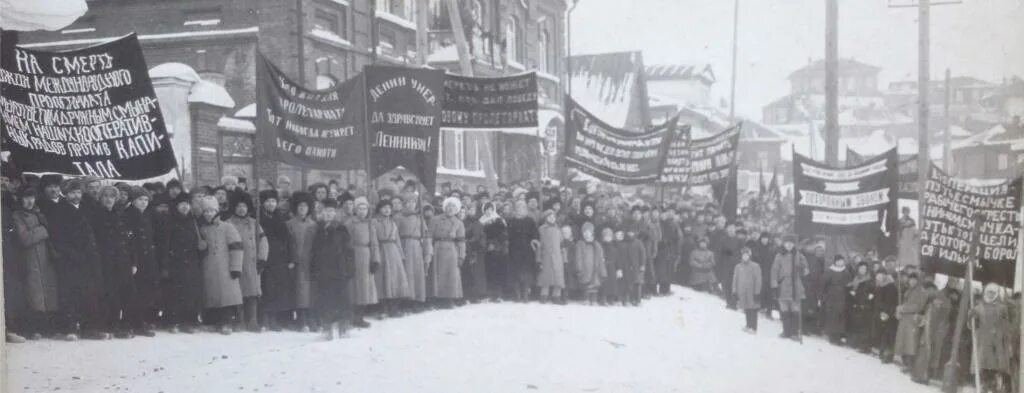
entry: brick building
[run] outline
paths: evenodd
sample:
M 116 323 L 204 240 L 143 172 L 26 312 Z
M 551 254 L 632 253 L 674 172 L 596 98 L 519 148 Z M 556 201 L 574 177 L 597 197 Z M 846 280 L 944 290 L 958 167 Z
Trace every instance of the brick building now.
M 305 170 L 254 158 L 261 153 L 254 143 L 255 62 L 257 50 L 262 52 L 289 76 L 309 86 L 324 87 L 357 75 L 367 63 L 416 66 L 416 4 L 425 3 L 429 17 L 430 49 L 442 52 L 452 37 L 442 0 L 185 0 L 172 2 L 152 0 L 90 0 L 88 13 L 61 31 L 23 33 L 19 39 L 24 46 L 47 50 L 62 50 L 91 45 L 134 32 L 138 33 L 150 70 L 167 63 L 174 72 L 154 75 L 154 84 L 161 99 L 161 107 L 172 126 L 176 154 L 182 158 L 186 179 L 199 184 L 216 183 L 221 175 L 232 174 L 252 178 L 256 172 L 261 180 L 274 181 L 278 175 L 288 175 L 297 186 L 336 178 L 342 183 L 365 184 L 362 171 L 327 171 Z M 557 0 L 519 0 L 485 1 L 462 1 L 461 17 L 479 22 L 465 24 L 474 46 L 474 67 L 477 75 L 496 75 L 540 68 L 542 105 L 556 111 L 561 107 L 560 84 L 562 69 L 565 1 Z M 455 144 L 456 137 L 446 137 L 444 158 L 454 154 L 455 145 L 465 150 L 451 166 L 481 165 L 469 159 L 477 157 L 478 142 Z M 208 97 L 215 84 L 229 96 L 210 104 Z M 430 65 L 456 70 L 457 62 L 431 61 Z M 494 60 L 488 56 L 510 53 L 512 61 Z M 531 136 L 526 144 L 539 151 L 538 136 Z M 188 69 L 194 70 L 199 79 L 194 81 Z M 501 133 L 487 133 L 494 139 Z

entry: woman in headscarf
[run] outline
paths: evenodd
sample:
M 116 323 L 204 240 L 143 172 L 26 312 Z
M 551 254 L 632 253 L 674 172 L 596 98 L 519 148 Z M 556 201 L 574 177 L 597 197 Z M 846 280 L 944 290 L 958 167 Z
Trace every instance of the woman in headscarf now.
M 431 265 L 432 289 L 432 297 L 438 300 L 442 307 L 450 307 L 454 300 L 463 298 L 463 292 L 460 269 L 466 257 L 465 231 L 464 224 L 457 216 L 461 208 L 461 203 L 457 198 L 449 197 L 443 203 L 444 214 L 433 218 L 430 223 L 430 236 L 433 242 L 434 260 Z
M 390 200 L 381 200 L 376 207 L 376 216 L 371 222 L 378 243 L 379 251 L 380 272 L 376 276 L 376 282 L 379 298 L 383 300 L 388 316 L 398 316 L 401 312 L 400 307 L 402 302 L 413 297 L 413 293 L 408 281 L 404 264 L 404 257 L 397 225 L 391 216 L 392 212 L 392 206 Z
M 267 260 L 262 270 L 262 295 L 260 301 L 262 320 L 263 325 L 273 331 L 280 331 L 280 321 L 294 309 L 295 286 L 296 282 L 294 271 L 294 265 L 291 261 L 291 238 L 287 224 L 288 219 L 285 213 L 278 210 L 279 195 L 276 190 L 271 189 L 259 191 L 260 207 L 260 225 L 263 229 L 268 246 Z
M 492 202 L 487 202 L 483 208 L 483 214 L 479 221 L 483 226 L 484 237 L 486 245 L 483 257 L 485 265 L 488 291 L 492 300 L 496 300 L 501 297 L 503 288 L 509 275 L 508 268 L 508 228 L 506 222 L 497 212 L 496 205 Z
M 286 224 L 290 237 L 291 251 L 289 267 L 293 267 L 295 279 L 295 300 L 294 307 L 298 321 L 298 330 L 305 332 L 310 331 L 308 311 L 312 304 L 311 281 L 309 270 L 312 245 L 317 229 L 317 222 L 312 218 L 313 199 L 309 194 L 302 192 L 296 192 L 291 196 L 290 203 L 293 216 Z
M 226 335 L 232 333 L 231 324 L 238 320 L 237 309 L 243 302 L 241 287 L 238 280 L 241 276 L 243 254 L 241 238 L 234 226 L 219 219 L 220 205 L 214 196 L 203 197 L 201 204 L 203 212 L 200 223 L 200 235 L 199 250 L 203 252 L 202 263 L 205 305 L 207 312 L 204 317 L 204 321 L 218 326 L 220 333 Z
M 483 259 L 486 246 L 486 241 L 483 225 L 478 218 L 475 201 L 464 206 L 460 213 L 466 232 L 466 259 L 461 272 L 463 281 L 464 293 L 467 299 L 474 302 L 482 300 L 488 295 L 486 266 Z
M 364 328 L 370 324 L 364 320 L 363 316 L 366 312 L 366 308 L 378 303 L 378 294 L 374 277 L 379 267 L 378 244 L 369 216 L 369 205 L 366 197 L 359 197 L 354 199 L 354 216 L 346 222 L 351 241 L 351 247 L 353 252 L 354 270 L 355 274 L 352 283 L 352 299 L 355 305 L 353 319 L 353 326 Z
M 405 193 L 402 198 L 404 210 L 393 219 L 397 223 L 401 244 L 401 248 L 404 254 L 404 264 L 409 284 L 413 294 L 412 299 L 416 304 L 412 307 L 416 311 L 420 311 L 427 297 L 427 266 L 433 255 L 432 243 L 426 236 L 429 229 L 425 220 L 419 212 L 418 197 L 415 193 Z
M 259 298 L 262 294 L 260 272 L 265 264 L 268 256 L 268 244 L 260 224 L 249 214 L 252 209 L 251 197 L 245 193 L 233 193 L 229 201 L 229 210 L 233 215 L 226 221 L 232 224 L 237 230 L 242 241 L 243 253 L 242 275 L 240 281 L 243 297 L 242 322 L 247 330 L 251 332 L 258 332 L 260 328 L 257 312 Z

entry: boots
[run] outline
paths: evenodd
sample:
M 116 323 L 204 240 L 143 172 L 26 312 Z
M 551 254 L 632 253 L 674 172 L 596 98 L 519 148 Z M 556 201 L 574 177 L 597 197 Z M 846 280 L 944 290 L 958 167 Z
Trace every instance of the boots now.
M 793 337 L 792 326 L 793 319 L 792 318 L 793 313 L 784 311 L 780 313 L 780 319 L 782 323 L 783 327 L 783 331 L 780 337 L 783 338 L 789 338 Z

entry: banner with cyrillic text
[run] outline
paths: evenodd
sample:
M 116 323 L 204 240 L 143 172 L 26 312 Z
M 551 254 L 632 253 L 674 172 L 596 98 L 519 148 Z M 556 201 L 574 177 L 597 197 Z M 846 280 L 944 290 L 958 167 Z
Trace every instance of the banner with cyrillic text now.
M 624 130 L 613 127 L 597 118 L 570 98 L 566 97 L 566 111 L 567 115 L 565 157 L 568 166 L 606 182 L 624 185 L 652 184 L 658 181 L 667 156 L 667 151 L 675 136 L 675 118 L 652 130 L 641 133 Z
M 690 144 L 689 185 L 693 187 L 717 184 L 728 180 L 736 161 L 739 138 L 742 122 L 713 136 L 706 138 L 692 140 Z M 679 154 L 677 152 L 672 152 L 670 156 Z M 674 168 L 669 171 L 677 171 L 679 168 Z
M 686 125 L 678 128 L 677 133 L 668 150 L 665 164 L 659 181 L 675 185 L 688 185 L 692 169 L 691 160 L 691 152 L 692 134 L 690 125 Z
M 960 182 L 932 164 L 921 200 L 921 223 L 920 228 L 921 262 L 926 271 L 964 278 L 967 265 L 971 259 L 971 248 L 976 217 L 979 213 L 983 218 L 979 233 L 978 261 L 975 265 L 974 279 L 984 282 L 994 282 L 1007 287 L 1013 288 L 1018 247 L 1018 239 L 1021 229 L 1021 178 L 993 186 L 973 186 Z
M 538 96 L 537 77 L 535 71 L 519 75 L 496 77 L 474 77 L 446 74 L 444 78 L 445 99 L 442 112 L 441 127 L 473 131 L 493 131 L 522 134 L 537 135 L 538 121 Z
M 365 131 L 362 120 L 364 115 L 360 76 L 323 90 L 311 90 L 289 79 L 261 53 L 257 59 L 257 136 L 267 158 L 302 168 L 328 170 L 352 170 L 365 168 Z
M 146 179 L 166 174 L 176 166 L 175 157 L 139 42 L 135 33 L 113 41 L 81 49 L 58 52 L 46 52 L 17 47 L 0 49 L 5 56 L 0 60 L 0 115 L 4 149 L 11 152 L 11 161 L 25 172 L 96 176 L 109 179 Z
M 898 156 L 894 148 L 855 167 L 835 168 L 794 153 L 795 224 L 797 233 L 804 236 L 825 235 L 850 235 L 860 238 L 859 243 L 874 245 L 882 249 L 889 249 L 879 242 L 890 242 L 894 240 L 897 220 L 897 204 Z
M 442 108 L 444 102 L 443 71 L 427 69 L 385 66 L 366 66 L 364 70 L 369 149 L 370 173 L 372 179 L 398 167 L 403 167 L 416 175 L 429 192 L 433 192 L 436 181 Z

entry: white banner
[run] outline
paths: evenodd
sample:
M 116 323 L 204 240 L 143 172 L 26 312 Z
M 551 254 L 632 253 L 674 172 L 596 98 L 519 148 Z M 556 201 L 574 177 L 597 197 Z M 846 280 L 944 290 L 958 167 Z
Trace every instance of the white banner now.
M 882 188 L 878 190 L 855 194 L 843 195 L 830 195 L 814 191 L 804 190 L 799 191 L 801 196 L 799 204 L 804 206 L 808 206 L 839 210 L 850 210 L 871 207 L 889 203 L 889 189 Z
M 834 225 L 855 225 L 878 222 L 879 220 L 879 215 L 877 210 L 852 213 L 839 213 L 824 211 L 812 210 L 812 222 Z
M 804 176 L 829 181 L 835 181 L 840 182 L 854 180 L 880 173 L 887 171 L 887 163 L 884 159 L 864 167 L 849 169 L 832 169 L 824 168 L 803 163 L 800 164 L 803 171 Z

